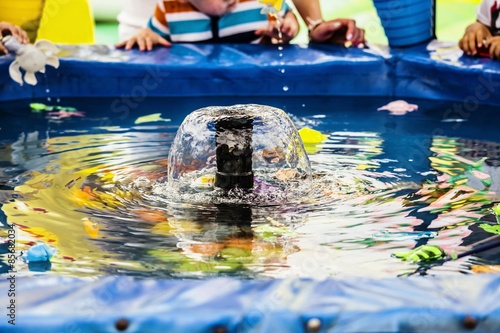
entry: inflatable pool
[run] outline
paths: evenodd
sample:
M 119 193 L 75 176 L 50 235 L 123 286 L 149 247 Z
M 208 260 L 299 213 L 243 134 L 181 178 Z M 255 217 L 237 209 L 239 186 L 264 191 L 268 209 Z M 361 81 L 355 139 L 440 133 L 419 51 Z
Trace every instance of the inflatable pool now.
M 1 331 L 30 332 L 37 330 L 52 332 L 79 331 L 106 332 L 329 332 L 394 332 L 467 331 L 496 332 L 500 331 L 500 275 L 470 275 L 373 279 L 368 276 L 345 279 L 241 279 L 225 277 L 202 280 L 148 279 L 112 275 L 95 278 L 81 278 L 58 276 L 43 276 L 21 277 L 12 273 L 3 275 L 0 287 L 4 317 L 0 322 Z M 383 47 L 361 50 L 322 45 L 305 47 L 296 45 L 278 51 L 276 47 L 248 45 L 175 45 L 169 49 L 159 49 L 150 53 L 124 52 L 105 46 L 61 46 L 61 67 L 56 70 L 49 68 L 38 86 L 18 86 L 7 75 L 11 57 L 0 57 L 0 101 L 43 100 L 49 98 L 79 98 L 89 100 L 102 97 L 135 102 L 157 97 L 220 98 L 282 97 L 333 96 L 384 97 L 390 100 L 415 98 L 451 102 L 458 106 L 453 116 L 461 116 L 460 112 L 475 112 L 480 105 L 500 106 L 500 63 L 485 59 L 464 57 L 454 46 L 433 43 L 400 51 L 391 51 Z

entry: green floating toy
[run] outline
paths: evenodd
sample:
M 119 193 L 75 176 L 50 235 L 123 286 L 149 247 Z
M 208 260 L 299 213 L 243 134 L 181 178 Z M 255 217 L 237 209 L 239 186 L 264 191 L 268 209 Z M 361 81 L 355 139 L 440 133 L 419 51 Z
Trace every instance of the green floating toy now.
M 32 112 L 35 113 L 47 112 L 58 111 L 75 112 L 79 111 L 77 109 L 73 107 L 61 106 L 54 106 L 46 105 L 42 103 L 31 103 L 30 106 Z
M 497 218 L 497 220 L 500 224 L 500 204 L 498 204 L 494 207 L 492 208 L 494 209 L 492 209 L 496 216 Z
M 423 245 L 407 252 L 401 252 L 393 253 L 393 256 L 400 259 L 404 261 L 419 262 L 425 262 L 437 260 L 446 259 L 447 257 L 446 253 L 440 247 L 433 245 Z
M 498 225 L 482 224 L 478 226 L 487 232 L 494 234 L 500 235 L 500 204 L 498 204 L 492 208 L 492 211 L 496 218 Z

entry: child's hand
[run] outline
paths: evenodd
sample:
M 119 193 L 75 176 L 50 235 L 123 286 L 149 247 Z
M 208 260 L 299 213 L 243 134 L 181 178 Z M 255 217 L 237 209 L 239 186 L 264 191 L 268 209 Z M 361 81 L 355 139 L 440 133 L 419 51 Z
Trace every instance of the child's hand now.
M 299 29 L 299 24 L 295 15 L 292 11 L 288 11 L 284 17 L 281 22 L 281 37 L 279 34 L 278 25 L 276 21 L 271 21 L 267 28 L 257 30 L 255 33 L 260 36 L 266 36 L 272 39 L 277 40 L 284 44 L 288 44 L 298 33 Z
M 283 41 L 284 43 L 288 43 L 294 38 L 295 38 L 299 31 L 299 24 L 297 19 L 294 13 L 290 11 L 288 11 L 283 20 L 281 29 Z
M 497 37 L 493 37 L 487 40 L 487 46 L 489 46 L 489 52 L 492 59 L 500 59 L 500 36 L 495 36 Z
M 125 50 L 131 50 L 137 43 L 139 50 L 143 51 L 148 50 L 146 51 L 151 51 L 154 45 L 159 44 L 167 47 L 171 46 L 171 43 L 159 35 L 148 28 L 143 28 L 136 34 L 128 40 L 126 40 L 116 45 L 118 48 L 125 47 Z
M 340 44 L 344 45 L 349 44 L 357 47 L 366 44 L 364 29 L 357 27 L 355 21 L 351 19 L 336 19 L 331 21 L 321 22 L 312 27 L 309 35 L 311 41 L 317 43 L 325 43 Z
M 490 30 L 484 24 L 477 22 L 468 26 L 463 37 L 459 42 L 459 47 L 468 55 L 476 55 L 479 47 L 480 49 L 483 45 L 483 41 L 488 39 L 492 37 Z
M 29 43 L 29 39 L 26 32 L 21 28 L 17 26 L 7 22 L 0 22 L 0 54 L 8 54 L 8 50 L 5 48 L 1 42 L 1 38 L 4 37 L 2 31 L 5 30 L 9 30 L 10 32 L 20 43 L 25 44 Z

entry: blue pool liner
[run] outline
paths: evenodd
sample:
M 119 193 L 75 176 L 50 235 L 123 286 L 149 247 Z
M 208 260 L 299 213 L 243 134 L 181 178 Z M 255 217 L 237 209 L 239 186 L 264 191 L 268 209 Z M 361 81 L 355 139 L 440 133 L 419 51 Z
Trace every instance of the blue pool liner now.
M 20 86 L 8 76 L 8 67 L 13 60 L 12 56 L 0 57 L 0 101 L 73 97 L 117 97 L 123 95 L 140 98 L 146 97 L 257 96 L 384 96 L 392 98 L 414 97 L 435 100 L 456 101 L 460 103 L 500 105 L 500 62 L 489 59 L 463 56 L 461 51 L 455 46 L 452 60 L 433 59 L 433 52 L 427 50 L 427 44 L 402 50 L 388 50 L 382 47 L 370 50 L 352 49 L 329 45 L 313 45 L 309 46 L 291 45 L 280 51 L 275 47 L 259 45 L 177 45 L 170 48 L 160 48 L 152 52 L 142 53 L 138 51 L 126 52 L 105 46 L 62 47 L 59 70 L 48 67 L 46 75 L 36 74 L 41 82 L 36 86 Z
M 500 332 L 500 275 L 441 277 L 439 278 L 423 277 L 382 279 L 378 280 L 359 278 L 317 281 L 306 279 L 282 280 L 257 280 L 245 281 L 227 278 L 200 280 L 137 280 L 127 277 L 107 277 L 94 281 L 57 277 L 21 278 L 17 280 L 16 325 L 14 331 L 4 318 L 0 323 L 0 332 L 90 332 L 97 333 L 125 331 L 129 333 L 167 332 L 171 333 L 240 332 L 285 332 L 289 333 L 324 332 L 471 332 Z M 320 330 L 308 330 L 308 324 L 314 321 L 320 324 Z M 1 281 L 0 290 L 4 296 L 9 282 Z
M 7 315 L 0 322 L 0 332 L 286 332 L 311 332 L 307 324 L 320 323 L 318 332 L 468 332 L 473 329 L 479 332 L 500 332 L 500 279 L 499 275 L 424 277 L 381 279 L 357 278 L 319 281 L 298 279 L 290 280 L 244 280 L 220 278 L 197 281 L 191 280 L 149 280 L 112 276 L 83 279 L 36 275 L 32 277 L 17 276 L 15 282 L 16 326 L 9 325 Z M 37 86 L 20 86 L 8 77 L 8 67 L 13 60 L 11 56 L 0 57 L 0 102 L 69 97 L 93 98 L 128 96 L 132 98 L 165 97 L 250 96 L 379 96 L 391 99 L 419 98 L 453 101 L 461 117 L 480 110 L 480 104 L 500 105 L 500 63 L 489 59 L 461 56 L 461 51 L 453 51 L 451 60 L 438 57 L 424 45 L 403 50 L 381 48 L 364 50 L 325 45 L 300 46 L 293 44 L 280 51 L 275 47 L 258 45 L 193 45 L 185 44 L 146 53 L 121 51 L 105 46 L 61 46 L 61 65 L 59 69 L 48 68 L 45 75 L 37 74 L 40 82 Z M 13 285 L 7 274 L 0 278 L 0 305 L 6 314 L 10 298 L 6 296 Z M 39 274 L 51 268 L 42 265 L 32 268 L 30 274 Z

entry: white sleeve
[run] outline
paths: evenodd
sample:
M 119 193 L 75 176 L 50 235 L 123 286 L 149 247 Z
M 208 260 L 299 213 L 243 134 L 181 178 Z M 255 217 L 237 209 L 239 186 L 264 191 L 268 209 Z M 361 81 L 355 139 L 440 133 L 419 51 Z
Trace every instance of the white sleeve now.
M 158 0 L 121 0 L 121 10 L 117 18 L 120 26 L 127 26 L 128 28 L 132 28 L 139 29 L 146 26 L 151 16 L 153 16 L 155 10 L 155 6 Z
M 488 27 L 491 27 L 491 14 L 490 9 L 493 4 L 495 0 L 482 0 L 481 4 L 477 7 L 477 20 Z

